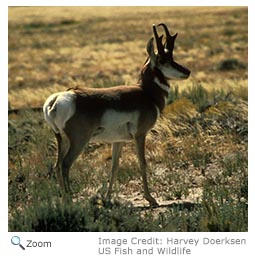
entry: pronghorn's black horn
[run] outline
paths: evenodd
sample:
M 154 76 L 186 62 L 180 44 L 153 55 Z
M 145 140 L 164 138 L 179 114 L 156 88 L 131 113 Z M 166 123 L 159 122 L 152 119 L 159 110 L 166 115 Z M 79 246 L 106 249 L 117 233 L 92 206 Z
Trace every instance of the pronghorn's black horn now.
M 163 26 L 164 30 L 165 30 L 166 38 L 166 46 L 167 50 L 171 53 L 173 51 L 174 45 L 175 40 L 177 36 L 177 32 L 175 35 L 171 36 L 167 27 L 164 23 L 160 23 L 160 24 L 157 25 L 159 26 Z
M 163 27 L 165 31 L 166 36 L 167 38 L 171 38 L 171 36 L 167 27 L 164 23 L 160 23 L 159 25 L 158 23 L 158 28 L 159 26 L 163 26 Z
M 159 37 L 156 29 L 156 25 L 154 23 L 153 26 L 153 30 L 156 41 L 158 52 L 159 54 L 163 55 L 164 53 L 164 48 L 162 42 L 162 37 L 163 36 Z

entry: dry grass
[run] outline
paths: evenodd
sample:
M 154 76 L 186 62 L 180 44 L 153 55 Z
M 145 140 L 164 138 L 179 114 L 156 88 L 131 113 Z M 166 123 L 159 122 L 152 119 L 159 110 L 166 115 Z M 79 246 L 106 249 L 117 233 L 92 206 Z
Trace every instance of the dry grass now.
M 152 36 L 151 25 L 163 21 L 170 26 L 172 33 L 179 32 L 175 53 L 176 60 L 184 64 L 192 70 L 192 79 L 181 84 L 182 86 L 189 85 L 191 80 L 205 82 L 209 87 L 224 88 L 233 83 L 247 85 L 247 69 L 239 69 L 227 71 L 220 71 L 216 68 L 220 62 L 227 59 L 236 59 L 241 63 L 247 64 L 247 8 L 221 7 L 212 8 L 208 7 L 123 7 L 72 7 L 38 7 L 20 8 L 9 7 L 9 101 L 13 107 L 18 107 L 36 105 L 41 105 L 50 92 L 62 90 L 74 85 L 93 86 L 103 84 L 106 80 L 113 84 L 121 82 L 125 84 L 136 83 L 140 69 L 146 57 L 146 46 L 148 39 Z
M 142 220 L 153 214 L 149 221 L 157 226 L 145 230 L 184 231 L 198 230 L 203 231 L 247 231 L 247 133 L 248 127 L 247 54 L 247 7 L 241 7 L 77 7 L 9 7 L 9 102 L 12 108 L 18 108 L 30 106 L 41 106 L 49 94 L 74 86 L 107 87 L 121 83 L 126 84 L 137 83 L 140 69 L 146 57 L 146 46 L 148 39 L 152 36 L 151 25 L 155 23 L 164 22 L 170 26 L 172 33 L 179 31 L 175 52 L 176 60 L 189 68 L 192 72 L 191 78 L 187 81 L 171 83 L 172 94 L 162 116 L 148 136 L 146 146 L 146 156 L 150 166 L 149 177 L 152 193 L 163 206 L 153 211 L 149 210 L 141 211 Z M 56 149 L 53 136 L 44 122 L 41 114 L 27 112 L 9 116 L 9 192 L 10 230 L 31 230 L 22 219 L 33 220 L 35 215 L 29 207 L 47 212 L 49 207 L 59 199 L 59 190 L 56 184 L 52 166 Z M 111 154 L 109 145 L 101 145 L 90 144 L 71 169 L 71 184 L 74 192 L 73 199 L 79 206 L 84 207 L 90 197 L 104 193 L 109 175 Z M 121 168 L 115 186 L 115 197 L 122 202 L 129 200 L 134 206 L 139 207 L 146 204 L 142 196 L 142 187 L 133 144 L 126 144 L 121 159 Z M 193 204 L 198 208 L 188 212 L 173 208 L 174 203 Z M 41 202 L 50 201 L 47 207 L 36 206 Z M 17 228 L 12 216 L 19 216 L 15 219 L 23 226 Z M 108 228 L 105 230 L 119 230 L 119 228 Z M 194 222 L 183 222 L 184 218 Z M 103 220 L 101 230 L 105 229 Z

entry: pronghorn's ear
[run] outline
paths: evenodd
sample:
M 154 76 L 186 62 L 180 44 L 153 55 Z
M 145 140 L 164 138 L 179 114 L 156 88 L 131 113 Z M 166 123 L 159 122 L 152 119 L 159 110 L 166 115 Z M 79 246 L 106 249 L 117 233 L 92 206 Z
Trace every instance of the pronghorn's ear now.
M 147 52 L 150 57 L 152 53 L 155 55 L 154 50 L 154 43 L 153 45 L 154 38 L 153 37 L 148 41 L 147 46 Z
M 153 43 L 154 39 L 153 37 L 148 41 L 147 46 L 147 52 L 150 58 L 152 65 L 153 67 L 156 61 L 156 55 L 154 51 L 154 45 Z

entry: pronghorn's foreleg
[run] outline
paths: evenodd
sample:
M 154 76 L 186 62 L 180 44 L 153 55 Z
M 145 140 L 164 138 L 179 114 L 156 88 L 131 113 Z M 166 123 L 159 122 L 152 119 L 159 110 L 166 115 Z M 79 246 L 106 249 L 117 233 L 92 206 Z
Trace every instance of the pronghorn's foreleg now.
M 119 159 L 121 152 L 121 148 L 122 150 L 123 143 L 119 142 L 112 144 L 112 165 L 110 179 L 107 193 L 106 198 L 109 199 L 110 199 L 111 194 L 114 180 L 116 176 L 119 166 Z
M 146 134 L 144 134 L 135 138 L 135 139 L 137 154 L 139 161 L 141 174 L 143 183 L 144 195 L 145 199 L 149 202 L 151 206 L 158 206 L 158 204 L 156 200 L 152 197 L 149 191 L 147 179 L 146 170 L 147 166 L 145 156 L 145 140 Z

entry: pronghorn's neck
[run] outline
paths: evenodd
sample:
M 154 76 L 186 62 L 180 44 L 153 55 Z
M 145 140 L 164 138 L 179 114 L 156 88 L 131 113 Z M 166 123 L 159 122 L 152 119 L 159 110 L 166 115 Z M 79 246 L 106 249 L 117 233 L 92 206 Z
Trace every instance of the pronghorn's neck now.
M 143 89 L 150 97 L 161 113 L 164 108 L 166 104 L 170 89 L 170 86 L 159 69 L 156 68 L 152 69 L 150 63 L 148 62 L 144 67 L 142 70 L 139 83 Z

